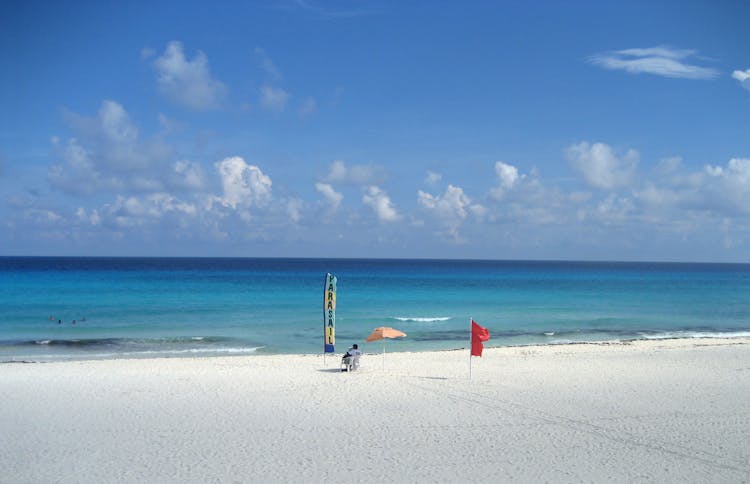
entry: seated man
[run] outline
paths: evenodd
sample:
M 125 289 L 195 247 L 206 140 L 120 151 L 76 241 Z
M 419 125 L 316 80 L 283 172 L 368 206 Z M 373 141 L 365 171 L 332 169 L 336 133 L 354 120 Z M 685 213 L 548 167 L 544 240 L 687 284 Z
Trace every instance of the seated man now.
M 358 369 L 359 365 L 359 360 L 361 353 L 358 349 L 358 345 L 354 343 L 350 349 L 343 355 L 342 360 L 342 365 L 345 365 L 347 370 L 354 370 Z M 341 370 L 344 371 L 344 369 Z

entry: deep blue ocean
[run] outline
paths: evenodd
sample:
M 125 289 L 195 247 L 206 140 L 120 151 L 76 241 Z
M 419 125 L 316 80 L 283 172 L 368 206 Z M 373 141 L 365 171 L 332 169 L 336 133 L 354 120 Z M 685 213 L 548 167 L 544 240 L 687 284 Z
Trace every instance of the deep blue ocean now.
M 43 361 L 69 359 L 293 353 L 323 353 L 323 284 L 327 271 L 337 275 L 336 352 L 341 353 L 354 342 L 367 352 L 381 351 L 380 343 L 364 344 L 365 337 L 377 326 L 391 326 L 406 332 L 408 337 L 388 342 L 388 351 L 420 351 L 468 347 L 470 317 L 489 329 L 492 337 L 486 346 L 495 346 L 679 337 L 750 336 L 750 264 L 703 264 L 503 261 L 205 258 L 120 258 L 0 257 L 0 361 Z

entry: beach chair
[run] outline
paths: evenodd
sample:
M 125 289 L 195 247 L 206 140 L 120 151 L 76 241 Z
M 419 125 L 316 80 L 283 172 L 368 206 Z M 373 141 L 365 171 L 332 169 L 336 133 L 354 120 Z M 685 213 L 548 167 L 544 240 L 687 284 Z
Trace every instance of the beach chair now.
M 341 371 L 346 371 L 348 372 L 353 371 L 359 368 L 359 361 L 361 355 L 357 354 L 353 356 L 347 354 L 342 357 L 341 364 Z

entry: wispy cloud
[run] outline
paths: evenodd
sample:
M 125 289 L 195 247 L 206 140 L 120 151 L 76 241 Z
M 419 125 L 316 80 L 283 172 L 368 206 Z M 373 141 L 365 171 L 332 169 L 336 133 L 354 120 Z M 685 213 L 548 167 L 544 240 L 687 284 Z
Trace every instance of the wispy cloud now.
M 440 182 L 442 178 L 442 175 L 438 173 L 434 172 L 428 170 L 424 182 L 425 183 L 429 185 L 433 186 Z
M 382 167 L 370 164 L 366 165 L 359 165 L 355 164 L 347 166 L 345 162 L 341 160 L 337 160 L 332 162 L 329 168 L 329 172 L 324 181 L 331 183 L 339 183 L 357 185 L 372 185 L 382 183 L 385 179 L 385 175 Z
M 257 47 L 253 50 L 259 62 L 261 69 L 268 75 L 270 79 L 276 81 L 282 79 L 283 76 L 277 66 L 263 48 Z
M 145 59 L 149 59 L 156 55 L 156 50 L 152 48 L 148 47 L 143 47 L 141 50 L 141 58 L 145 60 Z
M 634 48 L 603 53 L 594 55 L 588 58 L 589 63 L 611 70 L 623 70 L 632 74 L 639 74 L 644 73 L 673 78 L 694 79 L 716 79 L 720 74 L 718 70 L 711 68 L 688 63 L 688 60 L 697 58 L 697 51 L 686 49 L 677 49 L 666 46 L 657 46 L 648 48 Z
M 274 7 L 288 11 L 301 11 L 317 15 L 323 18 L 333 19 L 344 18 L 350 18 L 374 15 L 382 13 L 383 9 L 371 1 L 365 2 L 360 1 L 338 2 L 318 2 L 311 0 L 292 0 L 287 2 L 277 2 Z
M 317 111 L 317 103 L 315 98 L 309 95 L 302 103 L 299 108 L 298 111 L 299 116 L 302 118 L 309 116 L 313 114 Z

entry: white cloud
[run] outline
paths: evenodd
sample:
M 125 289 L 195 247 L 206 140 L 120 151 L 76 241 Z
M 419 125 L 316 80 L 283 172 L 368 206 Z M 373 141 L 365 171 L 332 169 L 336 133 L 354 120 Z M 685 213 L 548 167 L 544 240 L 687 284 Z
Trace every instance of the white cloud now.
M 347 166 L 345 162 L 340 160 L 336 160 L 330 165 L 329 172 L 324 181 L 331 183 L 341 183 L 359 185 L 370 185 L 380 183 L 385 179 L 381 168 L 373 165 L 355 165 Z
M 274 113 L 279 114 L 285 110 L 290 96 L 284 89 L 267 85 L 265 85 L 260 88 L 260 98 L 259 102 L 261 107 L 266 110 Z
M 681 203 L 681 199 L 680 194 L 676 191 L 668 188 L 660 187 L 649 181 L 641 190 L 635 192 L 635 197 L 640 201 L 651 207 L 659 208 L 661 210 L 668 207 L 672 207 Z
M 202 190 L 206 184 L 202 168 L 199 164 L 183 160 L 175 162 L 172 166 L 171 186 L 182 187 L 191 190 Z
M 368 186 L 362 198 L 362 202 L 372 208 L 380 222 L 393 222 L 399 220 L 400 216 L 394 207 L 388 195 L 377 186 Z
M 381 8 L 372 6 L 368 3 L 364 3 L 363 6 L 355 5 L 350 8 L 348 4 L 342 8 L 328 6 L 325 2 L 314 2 L 307 0 L 298 0 L 288 3 L 279 3 L 276 8 L 286 11 L 290 11 L 301 10 L 307 12 L 313 13 L 322 18 L 327 19 L 341 19 L 375 15 L 382 13 Z
M 502 199 L 512 190 L 518 187 L 526 177 L 526 175 L 519 175 L 518 169 L 514 166 L 497 160 L 494 167 L 496 175 L 498 179 L 498 186 L 491 189 L 490 194 L 493 198 L 498 200 Z
M 471 213 L 479 220 L 484 219 L 487 215 L 489 211 L 488 208 L 480 204 L 472 204 L 469 208 Z
M 708 165 L 705 170 L 709 176 L 709 194 L 711 198 L 711 205 L 719 205 L 731 213 L 750 213 L 750 158 L 732 158 L 725 167 Z
M 441 174 L 430 171 L 428 171 L 425 179 L 424 182 L 429 185 L 433 185 L 433 186 L 440 182 L 442 178 Z
M 220 177 L 224 193 L 220 200 L 223 205 L 232 208 L 258 206 L 262 206 L 268 203 L 272 197 L 271 189 L 272 185 L 271 179 L 267 176 L 255 165 L 249 165 L 240 157 L 236 156 L 227 158 L 215 164 Z
M 467 217 L 468 213 L 472 213 L 476 216 L 481 217 L 486 214 L 486 208 L 478 204 L 473 204 L 470 198 L 464 193 L 462 188 L 449 184 L 443 195 L 435 195 L 419 190 L 417 194 L 419 204 L 433 213 L 438 220 L 440 224 L 445 226 L 449 235 L 457 242 L 463 241 L 459 234 L 459 230 L 463 222 Z
M 495 171 L 498 177 L 500 182 L 500 186 L 504 188 L 512 188 L 516 183 L 519 179 L 518 171 L 516 167 L 499 161 L 495 165 Z
M 696 50 L 676 49 L 666 46 L 658 46 L 650 48 L 634 48 L 593 55 L 588 59 L 591 63 L 610 70 L 623 70 L 632 74 L 648 73 L 665 77 L 691 79 L 713 79 L 719 76 L 719 72 L 715 69 L 686 63 L 687 59 L 695 56 Z
M 343 195 L 340 193 L 335 191 L 332 185 L 325 183 L 319 182 L 315 184 L 316 190 L 323 195 L 333 211 L 337 210 L 340 204 L 343 199 Z
M 735 79 L 741 82 L 743 82 L 749 79 L 750 79 L 750 69 L 749 69 L 745 71 L 737 70 L 733 71 L 732 76 Z
M 47 222 L 55 223 L 60 222 L 64 220 L 62 216 L 58 213 L 54 211 L 50 210 L 32 210 L 28 213 L 34 217 L 39 217 Z
M 54 187 L 69 193 L 81 194 L 112 190 L 133 190 L 140 191 L 159 190 L 163 188 L 163 182 L 158 172 L 168 157 L 170 148 L 157 137 L 142 141 L 137 128 L 131 121 L 127 113 L 121 105 L 113 101 L 104 100 L 96 117 L 90 118 L 68 113 L 67 118 L 79 137 L 70 138 L 64 145 L 54 136 L 52 142 L 60 160 L 48 169 L 48 181 Z
M 594 143 L 582 142 L 569 146 L 565 151 L 568 159 L 576 169 L 582 173 L 585 179 L 591 186 L 601 189 L 610 190 L 629 185 L 632 179 L 640 157 L 636 150 L 630 149 L 619 157 L 609 145 L 602 143 Z
M 721 177 L 728 181 L 739 184 L 744 187 L 750 185 L 750 159 L 744 158 L 731 158 L 726 167 L 708 165 L 707 170 L 711 176 Z
M 158 217 L 168 212 L 178 212 L 190 215 L 195 215 L 197 211 L 196 205 L 195 204 L 183 201 L 168 193 L 154 193 L 146 197 L 147 202 L 156 207 L 155 215 Z
M 635 208 L 633 203 L 630 199 L 623 197 L 618 197 L 614 194 L 610 194 L 604 200 L 600 202 L 596 208 L 596 213 L 599 217 L 599 221 L 606 225 L 621 225 L 628 222 L 630 215 L 634 212 Z
M 163 55 L 155 60 L 153 64 L 157 72 L 159 89 L 164 95 L 174 102 L 195 110 L 206 110 L 218 108 L 227 90 L 223 83 L 212 77 L 210 72 L 206 55 L 199 50 L 193 60 L 187 60 L 184 54 L 182 43 L 174 41 L 168 43 Z
M 490 188 L 479 197 L 468 197 L 469 190 L 449 183 L 439 174 L 429 171 L 413 180 L 417 197 L 411 208 L 396 206 L 377 180 L 384 172 L 376 165 L 352 165 L 339 160 L 330 164 L 327 173 L 322 173 L 309 200 L 274 196 L 270 177 L 240 157 L 227 158 L 205 166 L 191 160 L 172 158 L 159 139 L 145 140 L 123 107 L 112 101 L 105 101 L 98 113 L 90 117 L 69 115 L 76 137 L 51 140 L 59 155 L 58 163 L 49 170 L 50 181 L 70 192 L 84 193 L 96 190 L 111 192 L 110 204 L 103 204 L 98 193 L 96 205 L 85 205 L 78 199 L 66 210 L 66 199 L 57 197 L 61 203 L 41 205 L 34 197 L 23 212 L 28 227 L 49 228 L 84 238 L 93 232 L 111 237 L 117 231 L 127 239 L 176 240 L 193 238 L 300 242 L 309 239 L 307 209 L 314 207 L 330 214 L 342 207 L 346 183 L 361 188 L 361 210 L 337 217 L 340 233 L 355 246 L 365 240 L 361 228 L 376 221 L 394 223 L 376 230 L 390 243 L 394 234 L 406 241 L 428 229 L 435 231 L 434 242 L 478 244 L 476 234 L 488 233 L 487 241 L 517 236 L 519 244 L 545 243 L 545 234 L 552 234 L 569 245 L 574 233 L 598 237 L 614 234 L 629 242 L 628 233 L 689 238 L 699 233 L 700 227 L 716 227 L 717 220 L 725 220 L 734 246 L 743 245 L 750 222 L 750 157 L 738 156 L 722 163 L 689 168 L 695 160 L 684 161 L 678 156 L 657 160 L 641 169 L 637 150 L 618 150 L 605 143 L 583 142 L 568 146 L 564 151 L 572 168 L 583 174 L 578 180 L 565 179 L 559 187 L 542 183 L 535 168 L 527 172 L 502 160 L 486 164 Z M 5 222 L 6 227 L 24 222 L 20 216 Z
M 186 217 L 193 219 L 198 214 L 198 207 L 193 203 L 183 201 L 167 193 L 159 192 L 140 197 L 133 196 L 125 197 L 118 195 L 113 203 L 105 205 L 102 209 L 107 224 L 122 228 L 129 228 L 163 223 L 165 216 Z M 91 217 L 95 216 L 101 222 L 102 218 L 97 211 L 93 211 Z M 79 210 L 79 216 L 85 216 L 85 212 Z
M 746 90 L 750 91 L 750 68 L 744 71 L 738 70 L 733 71 L 732 77 L 740 82 L 741 86 L 745 88 Z
M 79 221 L 95 226 L 99 225 L 101 222 L 101 218 L 97 209 L 92 209 L 89 214 L 84 207 L 79 207 L 76 212 L 76 216 L 78 217 Z
M 725 165 L 708 165 L 700 172 L 681 172 L 678 168 L 668 174 L 671 176 L 660 179 L 644 181 L 642 186 L 633 191 L 632 209 L 629 215 L 649 221 L 667 225 L 685 225 L 691 223 L 697 217 L 746 217 L 750 212 L 750 158 L 733 158 Z
M 419 204 L 428 209 L 435 210 L 438 215 L 442 217 L 459 218 L 461 219 L 466 218 L 466 209 L 471 201 L 469 197 L 465 195 L 462 188 L 449 184 L 444 194 L 435 196 L 420 190 L 418 192 L 418 200 Z
M 100 138 L 100 142 L 107 146 L 108 151 L 116 151 L 106 158 L 113 165 L 122 166 L 146 164 L 144 157 L 137 153 L 135 145 L 138 139 L 138 128 L 131 122 L 127 113 L 121 105 L 113 101 L 105 100 L 101 105 L 96 125 L 91 127 L 97 131 L 96 135 Z
M 347 170 L 346 166 L 344 162 L 340 160 L 337 160 L 332 163 L 330 167 L 328 176 L 325 178 L 329 181 L 334 182 L 342 182 L 346 181 L 347 175 Z

